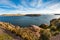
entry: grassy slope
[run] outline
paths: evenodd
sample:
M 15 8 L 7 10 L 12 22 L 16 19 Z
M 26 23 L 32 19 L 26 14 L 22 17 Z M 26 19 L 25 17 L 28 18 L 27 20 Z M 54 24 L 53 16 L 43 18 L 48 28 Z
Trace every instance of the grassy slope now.
M 4 30 L 0 28 L 0 40 L 9 40 L 7 39 L 12 40 L 13 40 L 13 37 L 4 32 Z
M 16 34 L 10 32 L 10 31 L 2 29 L 1 27 L 0 30 L 0 40 L 20 40 L 22 39 L 18 36 L 16 36 Z

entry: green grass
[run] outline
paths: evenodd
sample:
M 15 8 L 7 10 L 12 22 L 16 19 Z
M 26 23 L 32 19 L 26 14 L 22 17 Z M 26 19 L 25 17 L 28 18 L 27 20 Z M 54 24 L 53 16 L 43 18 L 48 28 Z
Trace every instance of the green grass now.
M 9 35 L 5 33 L 4 34 L 0 34 L 0 40 L 12 40 L 13 38 Z

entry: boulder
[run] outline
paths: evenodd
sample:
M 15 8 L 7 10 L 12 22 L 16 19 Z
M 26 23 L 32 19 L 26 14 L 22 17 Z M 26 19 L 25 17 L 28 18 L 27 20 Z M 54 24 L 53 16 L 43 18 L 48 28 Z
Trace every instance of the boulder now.
M 48 27 L 48 25 L 46 24 L 42 24 L 38 27 L 45 29 L 49 28 Z

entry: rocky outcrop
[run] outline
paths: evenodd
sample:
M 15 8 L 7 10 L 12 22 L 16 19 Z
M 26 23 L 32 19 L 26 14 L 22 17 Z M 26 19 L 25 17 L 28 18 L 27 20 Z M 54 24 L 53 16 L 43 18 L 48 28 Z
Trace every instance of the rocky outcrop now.
M 50 22 L 50 25 L 55 25 L 55 26 L 60 23 L 60 18 L 56 19 L 52 19 Z
M 60 29 L 60 18 L 56 19 L 52 19 L 50 22 L 50 27 L 55 26 L 57 28 L 55 29 Z

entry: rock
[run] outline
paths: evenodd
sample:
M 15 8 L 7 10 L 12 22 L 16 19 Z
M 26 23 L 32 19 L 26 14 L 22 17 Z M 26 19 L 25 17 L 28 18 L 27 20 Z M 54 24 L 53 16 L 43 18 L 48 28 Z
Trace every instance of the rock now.
M 42 24 L 38 27 L 45 29 L 49 28 L 48 27 L 48 25 L 46 24 Z
M 31 27 L 34 31 L 39 32 L 41 28 L 40 27 L 35 25 L 31 25 Z
M 35 32 L 35 35 L 39 37 L 40 37 L 40 31 L 43 30 L 43 29 L 38 26 L 34 25 L 31 25 L 30 29 L 34 32 Z

